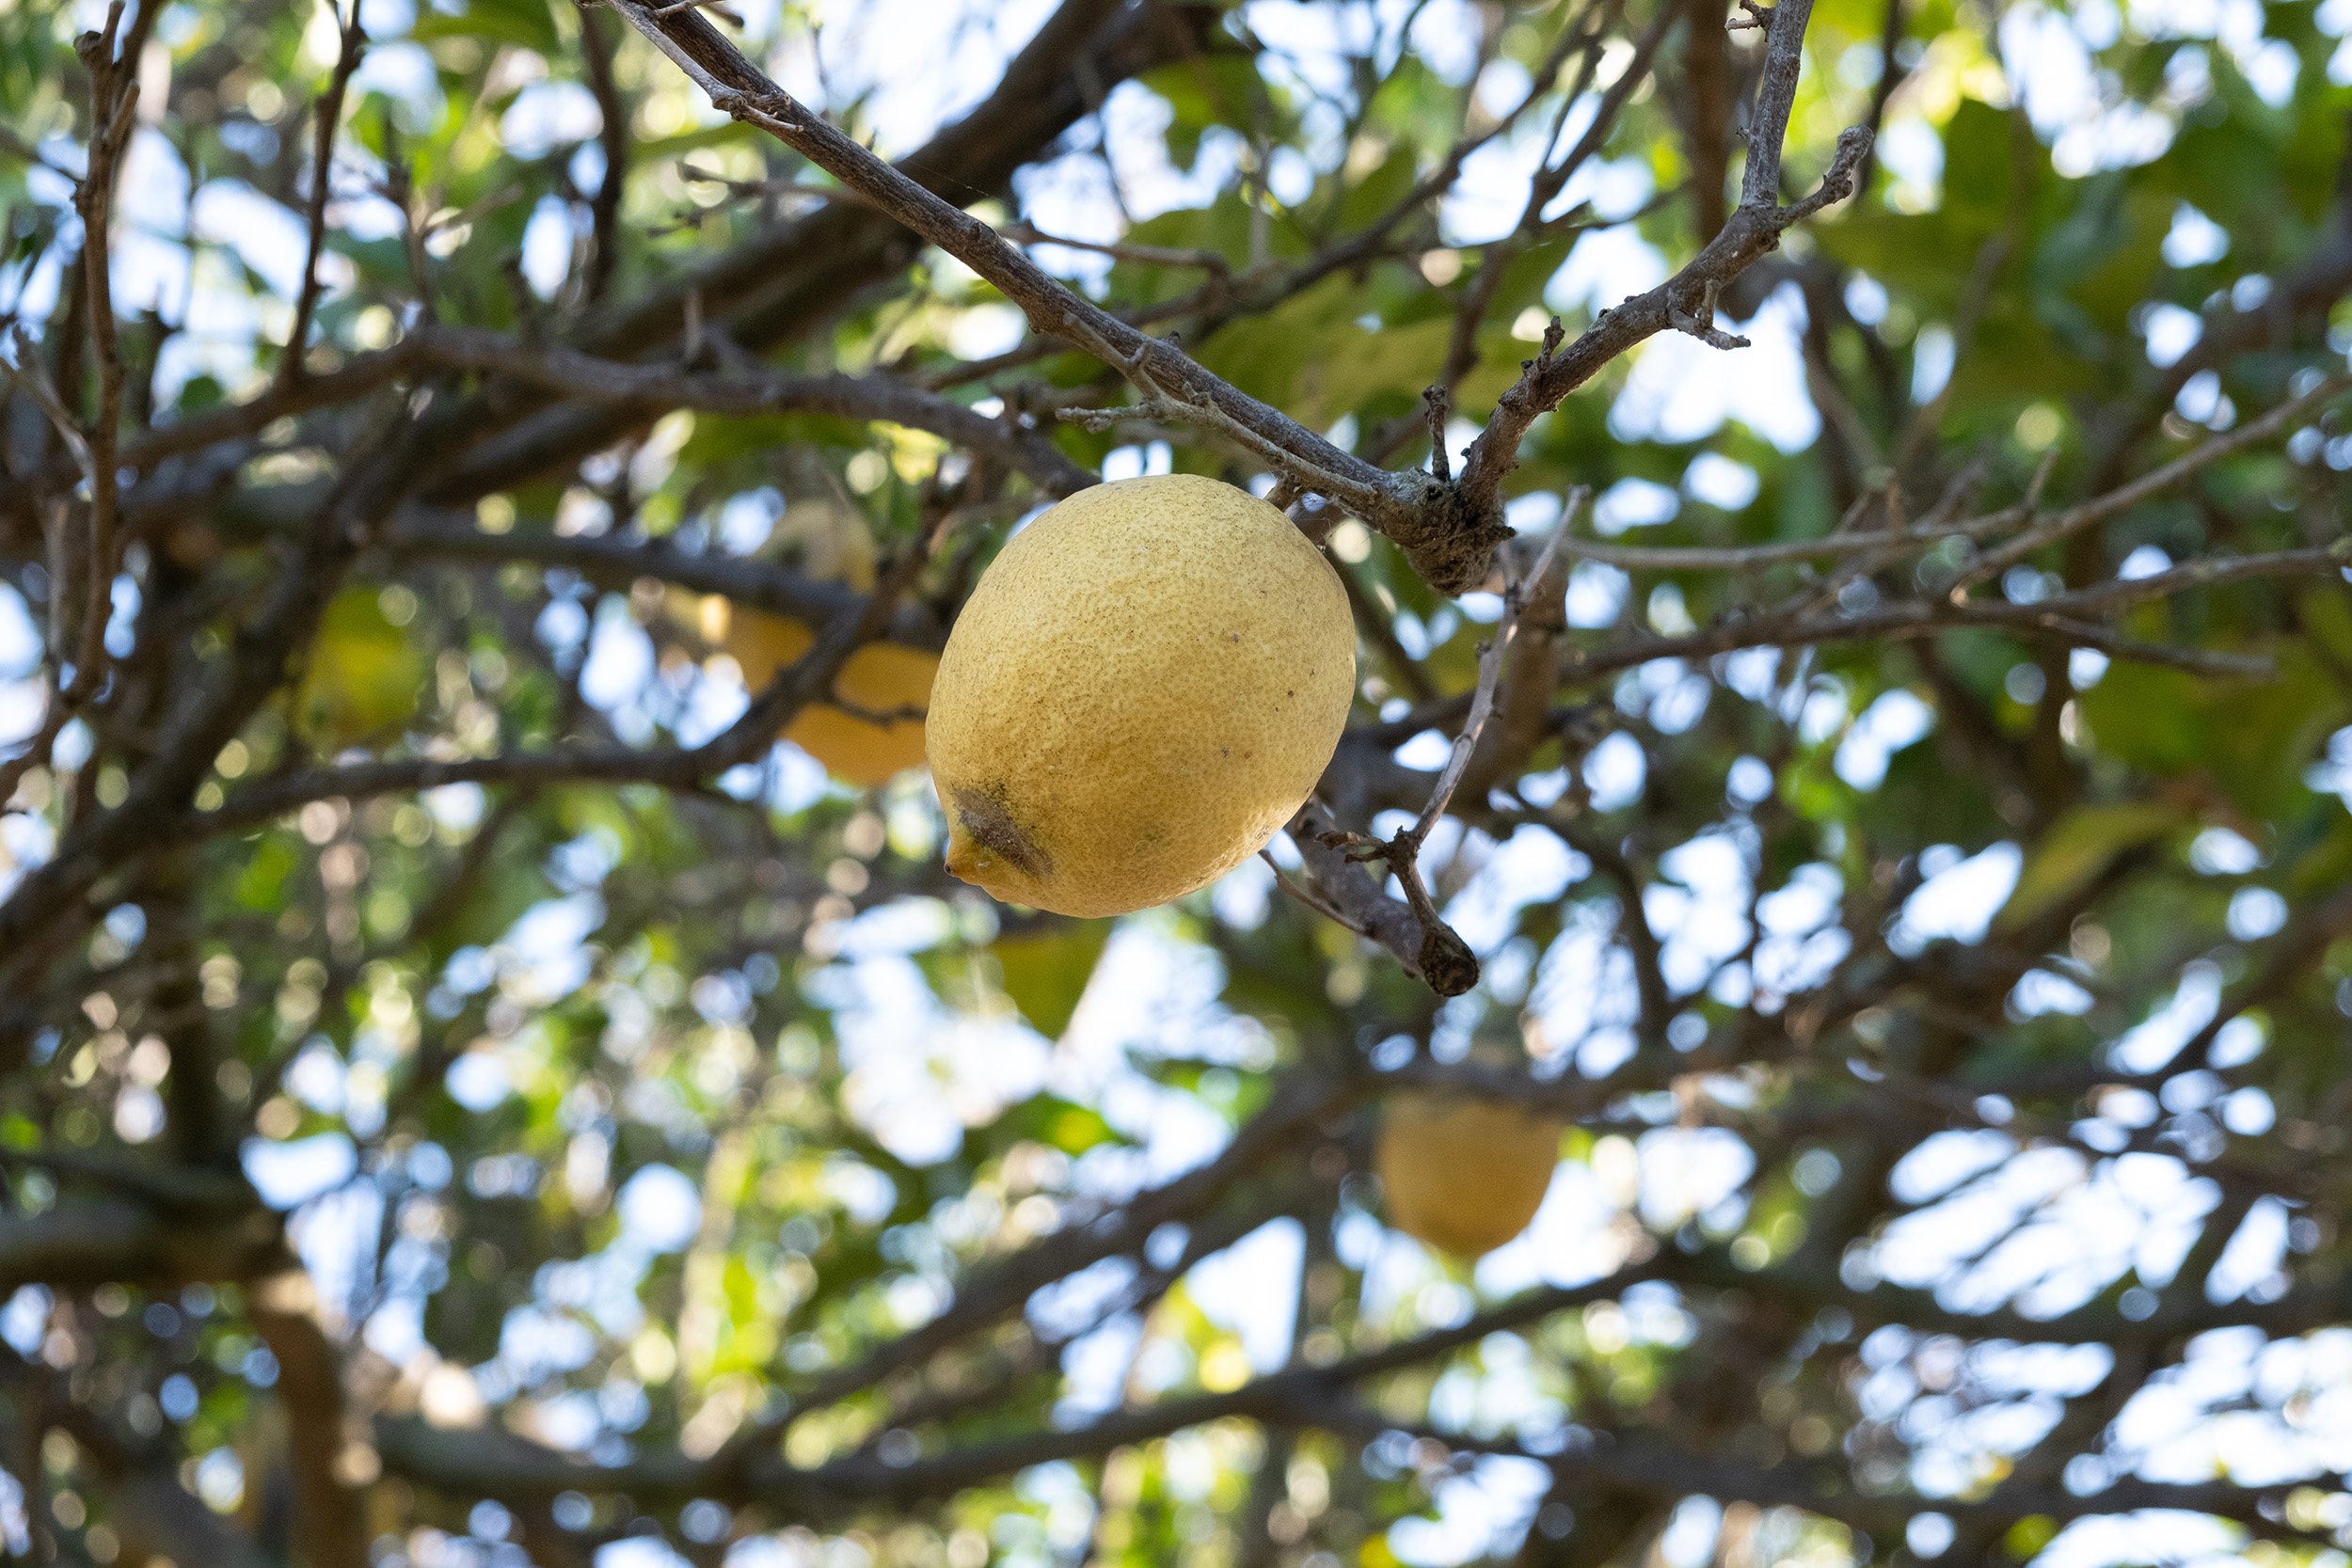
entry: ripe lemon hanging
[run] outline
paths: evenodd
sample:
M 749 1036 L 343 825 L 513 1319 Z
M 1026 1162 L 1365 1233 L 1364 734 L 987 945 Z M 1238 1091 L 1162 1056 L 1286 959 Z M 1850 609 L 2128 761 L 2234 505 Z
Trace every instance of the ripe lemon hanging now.
M 1442 1251 L 1473 1259 L 1509 1242 L 1525 1229 L 1540 1207 L 1556 1166 L 1563 1123 L 1502 1103 L 1406 1092 L 1391 1098 L 1375 1148 L 1375 1170 L 1382 1183 L 1391 1224 Z
M 932 691 L 926 747 L 949 827 L 947 869 L 1000 898 L 1066 914 L 1101 917 L 1155 905 L 1204 886 L 1257 852 L 1306 800 L 1335 751 L 1354 693 L 1354 629 L 1345 593 L 1330 565 L 1277 508 L 1207 477 L 1168 474 L 1102 484 L 1062 500 L 1014 537 L 983 576 L 950 634 Z

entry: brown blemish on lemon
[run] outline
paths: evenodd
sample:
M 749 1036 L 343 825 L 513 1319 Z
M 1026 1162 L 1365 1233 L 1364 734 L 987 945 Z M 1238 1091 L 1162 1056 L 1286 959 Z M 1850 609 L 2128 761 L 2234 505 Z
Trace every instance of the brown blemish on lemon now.
M 958 788 L 953 793 L 958 823 L 970 839 L 1025 876 L 1036 878 L 1051 877 L 1053 860 L 1025 833 L 1003 800 L 980 789 Z M 948 870 L 966 880 L 980 880 L 957 867 L 954 847 L 951 844 Z M 976 870 L 986 870 L 985 864 L 967 852 L 966 859 Z

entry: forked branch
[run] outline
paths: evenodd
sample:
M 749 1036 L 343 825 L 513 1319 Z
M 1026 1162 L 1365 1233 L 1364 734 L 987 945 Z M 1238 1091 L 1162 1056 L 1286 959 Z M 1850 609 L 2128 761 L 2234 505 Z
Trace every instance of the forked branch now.
M 1743 341 L 1713 326 L 1716 299 L 1722 288 L 1778 245 L 1787 230 L 1852 195 L 1874 136 L 1867 127 L 1850 127 L 1840 135 L 1830 165 L 1815 192 L 1788 205 L 1779 202 L 1781 159 L 1813 0 L 1785 0 L 1769 8 L 1748 4 L 1734 28 L 1756 28 L 1765 32 L 1765 60 L 1749 126 L 1741 204 L 1699 255 L 1667 281 L 1602 313 L 1571 346 L 1526 363 L 1519 380 L 1502 395 L 1486 430 L 1472 446 L 1458 487 L 1467 509 L 1475 513 L 1497 507 L 1502 480 L 1516 467 L 1518 448 L 1536 418 L 1553 408 L 1612 360 L 1656 333 L 1678 329 L 1720 348 L 1740 347 Z
M 728 114 L 767 132 L 996 286 L 1040 333 L 1080 343 L 1125 374 L 1142 398 L 1138 408 L 1074 412 L 1071 418 L 1098 424 L 1135 415 L 1181 420 L 1218 431 L 1265 464 L 1283 485 L 1333 499 L 1396 542 L 1423 578 L 1443 594 L 1463 593 L 1486 577 L 1494 546 L 1507 536 L 1500 486 L 1532 421 L 1610 359 L 1656 331 L 1677 327 L 1728 344 L 1709 323 L 1717 289 L 1777 245 L 1781 232 L 1852 191 L 1854 171 L 1870 145 L 1867 130 L 1848 130 L 1819 192 L 1785 207 L 1772 192 L 1811 0 L 1788 0 L 1769 13 L 1765 83 L 1751 141 L 1750 198 L 1701 256 L 1672 281 L 1605 317 L 1565 355 L 1545 354 L 1504 398 L 1458 479 L 1384 469 L 1343 450 L 1067 289 L 990 225 L 929 191 L 801 105 L 695 11 L 655 7 L 644 0 L 611 0 L 627 19 Z
M 1415 823 L 1385 841 L 1334 829 L 1314 830 L 1313 837 L 1327 850 L 1343 851 L 1350 862 L 1384 861 L 1399 880 L 1420 940 L 1409 955 L 1409 964 L 1439 995 L 1457 995 L 1475 986 L 1481 968 L 1472 949 L 1441 919 L 1420 869 L 1419 855 L 1466 774 L 1493 710 L 1506 654 L 1519 631 L 1521 617 L 1547 578 L 1554 557 L 1590 492 L 1581 485 L 1569 494 L 1561 520 L 1523 574 L 1513 572 L 1507 563 L 1503 610 L 1493 634 L 1479 649 L 1477 680 L 1469 714 Z M 1305 894 L 1284 882 L 1285 888 L 1315 909 L 1390 946 L 1395 922 L 1378 923 L 1359 907 L 1354 911 L 1333 908 L 1331 892 Z

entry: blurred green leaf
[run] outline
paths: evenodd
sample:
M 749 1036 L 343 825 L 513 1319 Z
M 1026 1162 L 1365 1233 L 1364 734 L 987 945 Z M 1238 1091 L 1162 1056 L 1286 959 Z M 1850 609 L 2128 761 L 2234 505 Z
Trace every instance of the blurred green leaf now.
M 326 752 L 379 735 L 411 717 L 421 704 L 428 659 L 386 615 L 376 588 L 355 586 L 339 593 L 326 609 L 293 705 L 297 729 Z
M 1116 923 L 1109 920 L 1070 921 L 1062 929 L 999 939 L 988 948 L 1001 968 L 1003 990 L 1035 1029 L 1049 1038 L 1057 1038 L 1066 1030 Z
M 1998 929 L 2011 933 L 2028 925 L 2051 908 L 2081 893 L 2123 853 L 2165 835 L 2192 819 L 2181 806 L 2163 802 L 2133 802 L 2101 806 L 2077 806 L 2064 815 L 2042 835 L 2026 862 L 2014 890 L 1995 919 Z

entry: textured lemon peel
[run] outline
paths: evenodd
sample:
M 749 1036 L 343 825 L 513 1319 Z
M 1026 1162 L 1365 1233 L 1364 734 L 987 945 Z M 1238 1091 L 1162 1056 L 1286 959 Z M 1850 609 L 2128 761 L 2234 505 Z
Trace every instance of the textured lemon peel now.
M 1169 474 L 1096 486 L 1059 503 L 1019 533 L 984 575 L 952 630 L 932 693 L 926 745 L 949 829 L 947 869 L 1002 899 L 1072 915 L 1108 915 L 1158 904 L 1207 884 L 1256 852 L 1305 800 L 1334 751 L 1354 694 L 1354 629 L 1343 589 L 1329 565 L 1276 508 L 1212 479 Z

